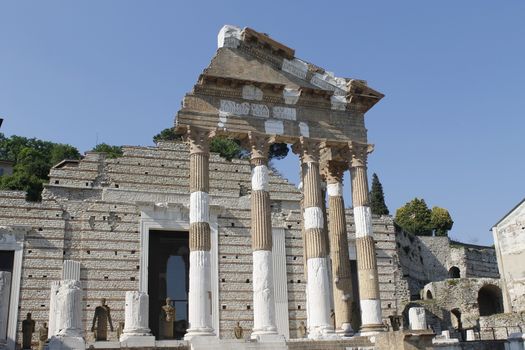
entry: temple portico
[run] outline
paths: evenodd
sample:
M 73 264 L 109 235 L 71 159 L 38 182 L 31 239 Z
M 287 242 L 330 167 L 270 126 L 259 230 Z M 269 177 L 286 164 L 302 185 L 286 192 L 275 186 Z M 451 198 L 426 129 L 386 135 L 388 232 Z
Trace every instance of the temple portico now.
M 187 94 L 176 119 L 176 130 L 186 135 L 190 145 L 190 295 L 189 299 L 190 321 L 187 338 L 196 335 L 213 335 L 209 305 L 210 284 L 208 202 L 209 185 L 208 166 L 208 143 L 211 135 L 238 139 L 249 150 L 252 170 L 251 185 L 251 226 L 253 293 L 253 338 L 277 334 L 275 309 L 272 256 L 272 226 L 268 177 L 268 149 L 273 142 L 290 144 L 301 160 L 302 188 L 302 219 L 306 285 L 307 336 L 312 339 L 334 338 L 338 335 L 347 337 L 355 333 L 350 324 L 353 303 L 351 274 L 343 197 L 342 179 L 345 170 L 350 170 L 352 177 L 352 197 L 357 230 L 356 237 L 362 332 L 368 334 L 382 330 L 382 320 L 374 242 L 372 235 L 366 168 L 366 155 L 372 148 L 367 141 L 363 115 L 384 96 L 372 89 L 363 81 L 338 77 L 294 57 L 294 50 L 248 28 L 225 26 L 219 34 L 219 49 L 211 64 L 203 73 L 191 92 Z M 325 178 L 329 202 L 329 228 L 327 221 L 325 197 L 321 187 L 322 171 Z M 251 54 L 258 59 L 247 59 Z

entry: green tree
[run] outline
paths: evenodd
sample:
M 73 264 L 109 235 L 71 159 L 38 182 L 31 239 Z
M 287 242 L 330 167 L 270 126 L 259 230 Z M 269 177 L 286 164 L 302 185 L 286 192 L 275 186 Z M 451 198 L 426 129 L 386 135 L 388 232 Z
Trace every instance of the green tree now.
M 235 158 L 240 158 L 243 153 L 243 150 L 240 145 L 238 141 L 228 138 L 219 136 L 213 138 L 210 142 L 210 151 L 212 152 L 219 153 L 220 155 L 228 160 L 231 160 Z
M 452 227 L 454 223 L 447 209 L 434 206 L 431 212 L 431 224 L 436 236 L 447 236 L 448 232 Z
M 0 133 L 0 158 L 14 162 L 13 174 L 9 176 L 4 176 L 0 177 L 0 189 L 17 190 L 21 190 L 26 191 L 26 199 L 33 201 L 40 200 L 44 183 L 48 181 L 49 171 L 51 166 L 55 165 L 64 159 L 80 159 L 80 154 L 77 149 L 69 145 L 55 143 L 34 138 L 28 138 L 14 135 L 9 138 Z
M 381 183 L 376 173 L 373 173 L 372 178 L 372 184 L 370 194 L 370 205 L 372 214 L 381 215 L 388 215 L 389 211 L 385 203 L 383 188 Z
M 102 143 L 97 145 L 90 151 L 95 152 L 107 153 L 108 158 L 117 158 L 122 156 L 123 154 L 122 146 L 112 146 L 105 143 Z
M 80 159 L 81 157 L 80 153 L 75 147 L 65 144 L 55 144 L 51 150 L 50 159 L 50 165 L 55 166 L 63 160 L 70 159 Z
M 279 159 L 283 159 L 288 155 L 289 151 L 289 146 L 285 143 L 274 143 L 270 145 L 269 153 L 269 157 L 268 155 L 269 160 L 276 159 L 281 160 Z
M 154 143 L 158 143 L 160 141 L 173 141 L 182 140 L 182 135 L 176 133 L 174 128 L 167 128 L 165 129 L 164 129 L 158 134 L 153 137 L 153 141 Z
M 432 231 L 431 215 L 431 211 L 423 199 L 414 198 L 414 199 L 398 209 L 396 210 L 395 223 L 407 232 L 419 235 L 431 235 Z

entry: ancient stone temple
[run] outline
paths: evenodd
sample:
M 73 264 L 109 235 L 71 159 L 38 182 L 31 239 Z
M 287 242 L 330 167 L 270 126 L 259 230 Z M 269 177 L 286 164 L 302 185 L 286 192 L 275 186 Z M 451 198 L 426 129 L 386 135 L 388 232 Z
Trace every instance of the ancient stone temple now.
M 408 307 L 426 283 L 436 280 L 416 266 L 434 266 L 434 274 L 447 278 L 429 257 L 436 255 L 432 243 L 422 240 L 418 265 L 411 260 L 416 255 L 404 246 L 415 239 L 396 233 L 392 218 L 372 216 L 369 206 L 366 162 L 373 149 L 367 138 L 364 114 L 384 96 L 361 80 L 342 78 L 296 57 L 294 50 L 253 29 L 224 26 L 218 34 L 218 51 L 185 98 L 173 126 L 184 139 L 174 142 L 162 142 L 154 147 L 123 146 L 123 156 L 109 159 L 104 153 L 88 152 L 81 161 L 66 160 L 52 167 L 41 203 L 27 202 L 22 192 L 0 191 L 0 346 L 12 350 L 26 338 L 36 348 L 41 333 L 50 349 L 187 347 L 195 349 L 308 349 L 324 343 L 322 349 L 374 348 L 374 340 L 395 324 L 408 326 Z M 270 169 L 268 150 L 273 143 L 287 143 L 300 159 L 297 169 L 303 181 L 298 188 Z M 248 152 L 246 159 L 227 160 L 210 151 L 210 140 L 222 136 L 238 139 Z M 443 254 L 443 265 L 459 265 L 464 276 L 497 277 L 491 266 L 476 275 L 468 263 L 455 263 L 458 254 Z M 22 331 L 22 322 L 29 312 L 39 331 Z M 426 328 L 425 310 L 421 306 L 417 313 L 419 328 Z M 344 192 L 351 194 L 352 203 L 343 203 Z M 343 175 L 349 171 L 351 184 L 343 184 Z

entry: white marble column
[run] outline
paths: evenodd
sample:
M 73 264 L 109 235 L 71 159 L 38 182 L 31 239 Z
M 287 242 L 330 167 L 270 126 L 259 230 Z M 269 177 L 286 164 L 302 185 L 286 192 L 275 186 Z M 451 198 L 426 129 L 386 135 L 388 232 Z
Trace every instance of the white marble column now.
M 80 285 L 80 281 L 72 280 L 63 280 L 58 290 L 56 304 L 58 320 L 57 321 L 57 334 L 60 336 L 75 337 L 82 337 L 82 293 Z
M 362 323 L 360 331 L 361 335 L 370 335 L 379 332 L 384 331 L 384 326 L 382 320 L 382 314 L 379 285 L 376 252 L 372 229 L 371 210 L 369 204 L 369 191 L 367 177 L 367 155 L 372 149 L 367 145 L 350 143 L 351 159 L 351 165 L 350 169 L 352 185 L 352 195 L 355 229 L 359 290 Z
M 60 285 L 60 281 L 51 281 L 50 296 L 49 312 L 48 323 L 48 339 L 56 335 L 58 331 L 57 324 L 58 319 L 57 314 L 57 296 L 59 289 Z
M 190 146 L 190 217 L 189 238 L 190 254 L 188 307 L 189 311 L 189 327 L 185 336 L 186 341 L 195 336 L 215 336 L 212 324 L 211 296 L 211 234 L 209 220 L 209 132 L 205 130 L 190 128 L 186 136 Z
M 330 316 L 331 293 L 329 277 L 328 244 L 325 239 L 324 230 L 325 225 L 322 207 L 322 196 L 319 163 L 319 144 L 301 137 L 299 142 L 292 148 L 299 153 L 302 165 L 303 181 L 303 219 L 307 265 L 307 295 L 308 337 L 312 339 L 318 339 L 335 337 L 334 329 Z
M 149 320 L 149 295 L 143 292 L 133 291 L 127 291 L 125 298 L 125 327 L 121 336 L 120 341 L 124 347 L 144 347 L 155 346 L 155 337 L 151 335 L 148 324 Z
M 411 330 L 426 330 L 427 328 L 426 315 L 425 308 L 421 307 L 411 307 L 409 310 L 409 326 Z
M 254 325 L 251 339 L 257 339 L 265 335 L 273 335 L 278 334 L 275 319 L 275 306 L 273 281 L 272 234 L 270 196 L 268 189 L 268 149 L 270 145 L 267 136 L 250 133 L 249 138 L 251 150 L 252 175 L 251 210 L 251 224 L 253 271 L 253 285 Z
M 11 273 L 6 271 L 0 271 L 0 348 L 6 344 L 7 340 L 8 315 L 9 311 L 11 286 Z
M 82 321 L 82 293 L 80 281 L 76 280 L 61 280 L 56 297 L 56 302 L 55 306 L 57 315 L 56 324 L 55 335 L 51 337 L 49 344 L 49 349 L 54 350 L 85 350 L 85 342 L 83 338 Z

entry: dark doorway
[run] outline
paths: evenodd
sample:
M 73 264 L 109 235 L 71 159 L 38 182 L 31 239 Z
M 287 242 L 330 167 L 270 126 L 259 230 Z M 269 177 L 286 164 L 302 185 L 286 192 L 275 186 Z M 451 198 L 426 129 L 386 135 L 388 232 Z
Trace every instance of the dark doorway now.
M 12 273 L 13 271 L 14 257 L 14 251 L 0 250 L 0 271 L 7 271 Z
M 484 286 L 479 290 L 478 295 L 478 304 L 480 316 L 488 316 L 499 313 L 503 313 L 502 293 L 500 288 L 494 285 L 489 284 Z
M 150 298 L 149 323 L 152 333 L 159 339 L 182 339 L 188 327 L 188 302 L 189 280 L 189 232 L 170 231 L 150 230 L 149 249 L 148 289 Z M 173 331 L 173 337 L 167 336 L 165 330 L 161 332 L 161 309 L 166 303 L 168 296 L 171 300 L 171 304 L 176 310 Z
M 458 333 L 460 341 L 464 341 L 462 340 L 465 339 L 463 332 L 461 317 L 461 311 L 457 308 L 451 310 L 451 322 L 452 326 L 457 333 Z
M 433 296 L 431 291 L 429 290 L 427 290 L 426 297 L 427 300 L 429 300 L 433 299 Z
M 450 268 L 448 272 L 448 277 L 451 278 L 460 278 L 460 269 L 458 267 L 454 266 Z

